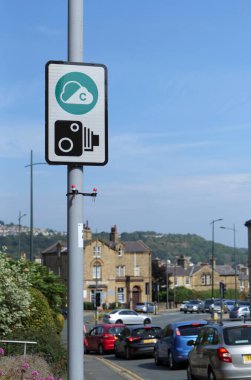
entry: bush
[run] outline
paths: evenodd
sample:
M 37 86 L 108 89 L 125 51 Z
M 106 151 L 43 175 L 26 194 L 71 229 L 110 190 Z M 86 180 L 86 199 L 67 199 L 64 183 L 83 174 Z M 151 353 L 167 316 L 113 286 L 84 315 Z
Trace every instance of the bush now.
M 37 342 L 37 345 L 27 345 L 27 352 L 34 354 L 38 354 L 43 357 L 53 370 L 55 374 L 58 370 L 61 374 L 65 372 L 67 367 L 67 354 L 66 350 L 61 343 L 60 339 L 60 335 L 58 335 L 54 328 L 47 327 L 45 328 L 39 328 L 35 326 L 25 330 L 17 330 L 13 334 L 6 339 L 13 340 L 24 340 Z M 20 354 L 20 345 L 10 344 L 2 345 L 5 350 L 7 355 L 13 355 Z
M 84 310 L 94 310 L 94 304 L 91 302 L 84 302 Z
M 56 331 L 59 335 L 61 333 L 64 327 L 64 323 L 65 323 L 64 317 L 61 313 L 57 313 L 54 317 L 55 327 L 56 327 Z
M 30 316 L 26 318 L 24 322 L 25 326 L 37 328 L 35 329 L 47 329 L 45 328 L 54 329 L 56 332 L 56 326 L 53 317 L 52 312 L 50 308 L 47 300 L 45 296 L 38 290 L 34 288 L 30 288 L 31 302 L 31 312 Z

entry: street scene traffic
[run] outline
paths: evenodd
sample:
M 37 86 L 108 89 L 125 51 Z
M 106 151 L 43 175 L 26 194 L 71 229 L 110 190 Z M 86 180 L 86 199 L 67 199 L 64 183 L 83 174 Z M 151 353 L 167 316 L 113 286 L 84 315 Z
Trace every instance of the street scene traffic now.
M 145 379 L 165 379 L 167 375 L 178 380 L 206 379 L 210 380 L 221 379 L 249 379 L 251 366 L 251 320 L 246 317 L 250 316 L 242 314 L 231 318 L 231 310 L 227 310 L 225 306 L 233 301 L 220 299 L 221 310 L 216 306 L 219 301 L 215 300 L 215 306 L 211 301 L 211 308 L 208 312 L 203 307 L 209 300 L 202 301 L 198 300 L 186 301 L 178 308 L 170 310 L 159 310 L 153 313 L 138 315 L 134 314 L 134 320 L 127 317 L 125 308 L 121 310 L 121 314 L 111 312 L 111 315 L 115 314 L 119 320 L 114 319 L 107 324 L 107 315 L 103 315 L 103 321 L 93 322 L 93 312 L 86 315 L 84 346 L 85 350 L 85 359 L 88 363 L 98 361 L 98 365 L 103 365 L 114 371 L 112 376 L 129 376 L 126 378 Z M 188 312 L 182 307 L 189 303 L 195 305 L 200 304 L 200 308 L 192 309 Z M 236 304 L 232 309 L 243 309 L 237 304 L 246 302 L 238 300 Z M 86 373 L 87 380 L 91 375 L 87 364 Z M 142 324 L 142 318 L 147 319 L 147 323 Z M 124 314 L 126 320 L 122 320 Z M 201 355 L 204 349 L 205 353 Z

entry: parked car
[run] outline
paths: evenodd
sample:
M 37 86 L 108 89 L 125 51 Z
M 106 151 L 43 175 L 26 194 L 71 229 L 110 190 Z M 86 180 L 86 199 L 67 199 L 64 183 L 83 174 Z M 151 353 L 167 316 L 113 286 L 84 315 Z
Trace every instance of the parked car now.
M 150 316 L 143 314 L 139 314 L 133 310 L 127 309 L 116 309 L 108 313 L 104 314 L 103 318 L 103 322 L 106 323 L 132 324 L 150 324 L 152 321 Z
M 211 313 L 226 313 L 228 312 L 228 308 L 226 302 L 227 301 L 221 300 L 223 301 L 219 300 L 216 300 L 210 307 Z M 228 303 L 229 307 L 231 306 Z
M 158 336 L 161 330 L 161 326 L 149 325 L 134 325 L 132 326 L 127 326 L 117 335 L 117 339 L 114 346 L 114 352 L 116 357 L 126 357 L 126 359 L 130 359 L 136 355 L 153 355 L 154 347 Z
M 226 307 L 226 312 L 228 312 L 234 308 L 235 306 L 235 300 L 225 300 L 224 303 Z
M 201 309 L 200 308 L 200 307 L 202 304 L 200 300 L 190 300 L 189 302 L 184 305 L 184 313 L 190 312 L 191 313 L 195 312 L 199 313 Z
M 229 314 L 229 318 L 235 318 L 250 317 L 250 307 L 248 306 L 236 306 L 231 310 L 230 310 Z
M 190 301 L 183 301 L 180 306 L 180 311 L 184 311 L 184 309 L 185 305 Z
M 210 298 L 208 299 L 206 299 L 204 303 L 204 312 L 211 312 L 210 307 L 212 305 L 213 305 L 215 300 L 219 300 L 218 299 Z
M 175 322 L 168 324 L 163 330 L 160 337 L 157 342 L 154 349 L 154 357 L 156 365 L 160 364 L 165 363 L 172 369 L 176 368 L 178 364 L 182 363 L 186 363 L 188 354 L 191 349 L 192 348 L 187 345 L 187 341 L 193 339 L 195 340 L 201 327 L 208 323 L 204 320 L 190 320 L 192 321 Z
M 238 306 L 249 306 L 250 304 L 250 302 L 248 301 L 243 300 L 239 300 L 238 302 L 237 300 Z
M 196 341 L 189 341 L 187 345 L 195 345 L 189 353 L 188 357 L 187 380 L 199 379 L 218 380 L 225 379 L 223 380 L 250 379 L 251 377 L 251 329 L 251 323 L 244 323 L 240 321 L 228 322 L 223 322 L 219 323 L 211 323 L 201 328 Z
M 138 312 L 150 313 L 154 313 L 154 303 L 147 302 L 137 303 L 135 307 L 135 311 Z
M 114 350 L 114 343 L 116 338 L 114 337 L 118 334 L 124 329 L 125 325 L 121 324 L 99 324 L 93 328 L 87 333 L 85 333 L 84 344 L 84 353 L 88 353 L 92 351 L 97 352 L 102 355 L 108 351 Z

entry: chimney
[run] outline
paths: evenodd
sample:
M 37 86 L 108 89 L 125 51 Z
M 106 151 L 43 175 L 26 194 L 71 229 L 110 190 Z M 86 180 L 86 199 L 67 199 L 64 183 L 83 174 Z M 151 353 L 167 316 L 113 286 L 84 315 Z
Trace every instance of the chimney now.
M 84 237 L 84 241 L 88 240 L 92 240 L 92 232 L 89 226 L 88 225 L 88 220 L 85 225 L 84 223 L 84 228 L 83 233 Z
M 119 242 L 119 238 L 120 238 L 119 234 L 118 234 L 116 225 L 112 226 L 114 227 L 111 227 L 110 238 L 110 242 L 114 243 L 115 244 Z

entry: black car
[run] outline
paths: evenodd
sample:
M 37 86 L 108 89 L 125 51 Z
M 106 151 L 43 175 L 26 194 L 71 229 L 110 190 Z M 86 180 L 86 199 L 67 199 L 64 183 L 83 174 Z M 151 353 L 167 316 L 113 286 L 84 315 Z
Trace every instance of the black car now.
M 136 355 L 148 355 L 152 356 L 154 351 L 154 347 L 161 332 L 161 327 L 154 325 L 130 325 L 132 326 L 127 326 L 116 336 L 117 338 L 115 341 L 114 347 L 115 357 L 125 357 L 126 359 L 130 359 Z

